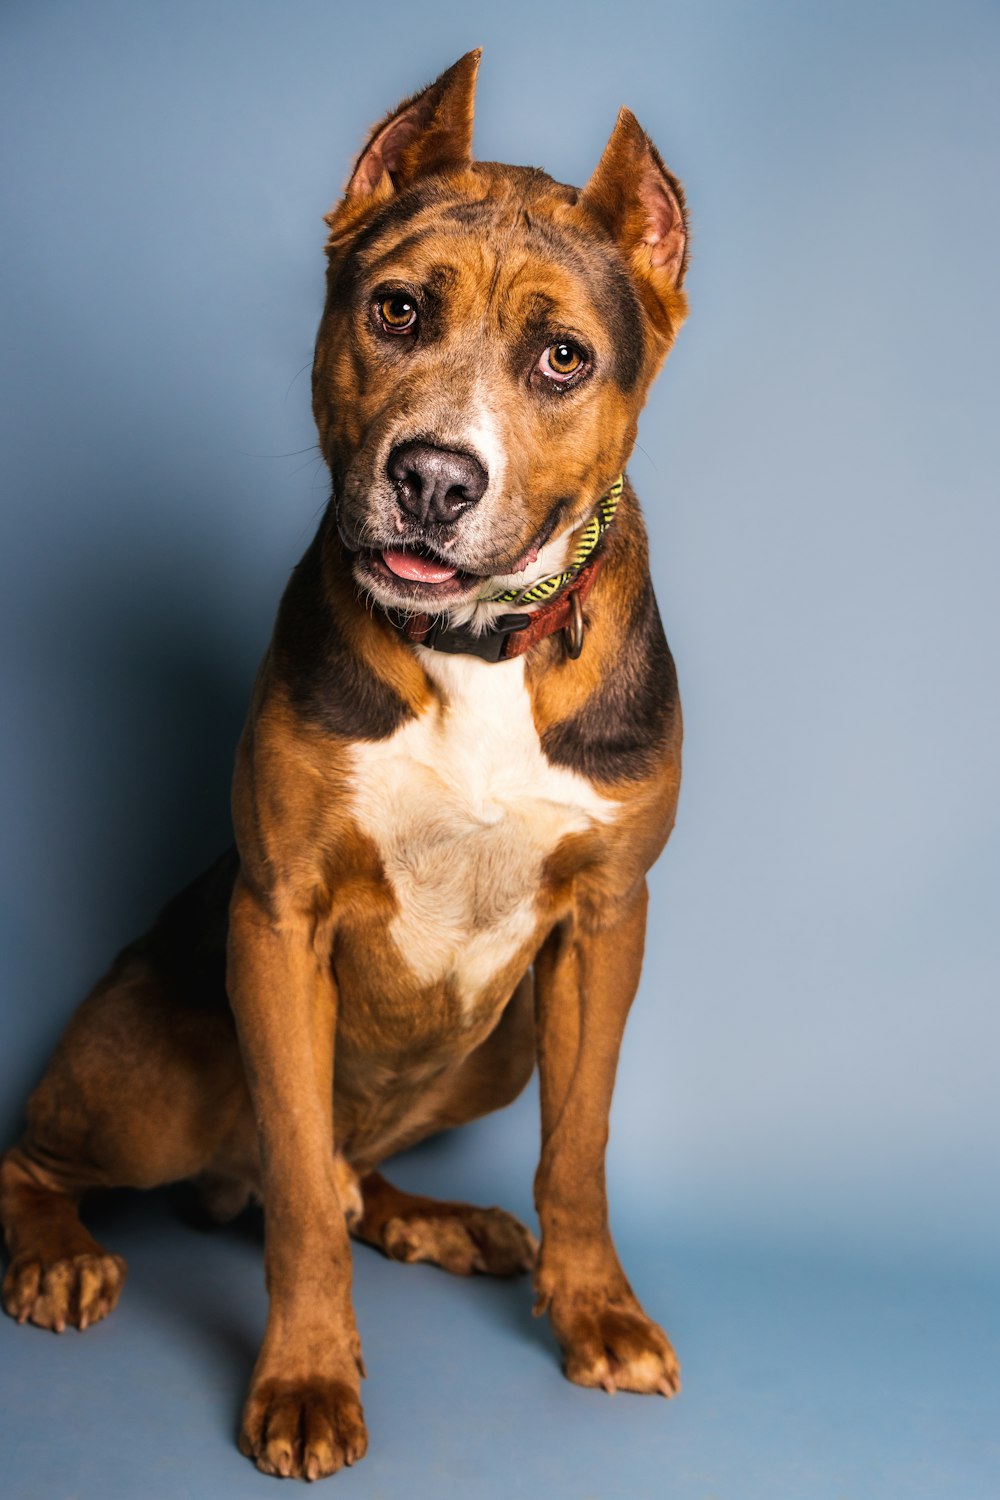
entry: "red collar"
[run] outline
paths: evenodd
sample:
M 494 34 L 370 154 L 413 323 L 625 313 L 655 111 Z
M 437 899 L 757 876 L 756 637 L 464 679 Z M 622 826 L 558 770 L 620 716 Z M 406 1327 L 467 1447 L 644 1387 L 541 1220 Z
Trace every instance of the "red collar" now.
M 442 617 L 423 613 L 411 615 L 396 627 L 406 639 L 429 648 L 451 654 L 470 654 L 489 662 L 505 661 L 525 654 L 539 641 L 560 631 L 566 631 L 565 647 L 568 655 L 575 660 L 582 650 L 584 631 L 582 606 L 601 568 L 603 558 L 599 555 L 580 570 L 575 579 L 551 600 L 529 612 L 499 616 L 487 631 L 474 635 L 468 627 L 443 628 Z

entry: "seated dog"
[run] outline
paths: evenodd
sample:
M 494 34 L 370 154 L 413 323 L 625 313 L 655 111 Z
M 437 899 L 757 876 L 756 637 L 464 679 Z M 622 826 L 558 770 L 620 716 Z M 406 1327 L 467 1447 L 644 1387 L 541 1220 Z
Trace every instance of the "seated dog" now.
M 375 128 L 329 222 L 327 297 L 314 364 L 314 413 L 333 488 L 318 534 L 286 587 L 239 748 L 233 794 L 236 847 L 168 906 L 150 933 L 127 948 L 75 1014 L 29 1107 L 27 1133 L 1 1163 L 0 1208 L 10 1259 L 2 1294 L 10 1315 L 55 1330 L 93 1325 L 116 1306 L 126 1267 L 83 1228 L 77 1206 L 86 1188 L 196 1179 L 220 1220 L 259 1195 L 265 1206 L 269 1322 L 244 1411 L 240 1445 L 266 1473 L 317 1478 L 363 1457 L 367 1440 L 358 1389 L 363 1370 L 352 1305 L 349 1237 L 462 1274 L 533 1272 L 539 1311 L 547 1310 L 573 1382 L 671 1396 L 679 1373 L 669 1341 L 632 1295 L 609 1234 L 603 1158 L 619 1043 L 640 973 L 647 899 L 645 877 L 672 829 L 680 772 L 681 721 L 674 670 L 653 597 L 640 506 L 623 475 L 644 398 L 685 314 L 686 230 L 682 191 L 631 114 L 623 110 L 593 177 L 582 192 L 535 170 L 471 161 L 475 52 Z M 535 1184 L 541 1243 L 508 1213 L 405 1194 L 379 1174 L 384 1160 L 425 1137 L 506 1105 L 524 1086 L 539 1063 L 543 1144 Z

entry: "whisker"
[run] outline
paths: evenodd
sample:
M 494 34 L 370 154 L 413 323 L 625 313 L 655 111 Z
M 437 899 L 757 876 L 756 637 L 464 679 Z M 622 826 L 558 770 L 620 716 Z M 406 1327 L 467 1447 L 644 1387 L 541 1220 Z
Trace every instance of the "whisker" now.
M 259 453 L 240 449 L 236 450 L 245 456 L 263 459 L 275 459 L 288 458 L 306 453 L 319 452 L 319 443 L 313 443 L 300 450 L 294 450 L 284 453 Z
M 300 368 L 292 378 L 285 393 L 284 400 L 286 403 L 290 393 L 295 383 L 300 377 L 304 371 L 311 368 L 313 362 L 311 358 Z

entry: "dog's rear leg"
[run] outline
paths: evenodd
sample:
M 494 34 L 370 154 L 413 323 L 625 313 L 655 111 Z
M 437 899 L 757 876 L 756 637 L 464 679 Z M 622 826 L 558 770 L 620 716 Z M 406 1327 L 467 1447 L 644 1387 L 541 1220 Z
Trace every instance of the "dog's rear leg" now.
M 241 1134 L 254 1135 L 232 1022 L 222 1005 L 216 1010 L 188 1009 L 174 999 L 166 982 L 142 955 L 125 954 L 75 1014 L 27 1108 L 28 1128 L 22 1140 L 0 1160 L 0 1221 L 11 1260 L 2 1286 L 3 1307 L 13 1318 L 60 1332 L 69 1325 L 84 1329 L 113 1310 L 125 1281 L 125 1260 L 104 1250 L 82 1224 L 77 1206 L 88 1188 L 154 1186 L 230 1166 L 238 1155 L 233 1144 Z
M 2 1286 L 5 1311 L 22 1323 L 27 1320 L 60 1333 L 69 1323 L 83 1329 L 105 1317 L 116 1305 L 127 1272 L 123 1258 L 106 1252 L 83 1226 L 77 1211 L 78 1196 L 42 1181 L 24 1151 L 16 1147 L 0 1160 L 0 1212 L 12 1261 Z
M 535 1264 L 537 1245 L 529 1230 L 509 1213 L 497 1207 L 481 1208 L 462 1203 L 440 1201 L 404 1192 L 373 1171 L 361 1179 L 363 1213 L 350 1230 L 354 1237 L 379 1247 L 388 1257 L 407 1262 L 424 1261 L 433 1263 L 454 1274 L 469 1275 L 477 1272 L 506 1277 L 530 1270 Z
M 349 1226 L 354 1237 L 375 1245 L 391 1258 L 407 1261 L 428 1261 L 456 1274 L 482 1273 L 507 1277 L 533 1268 L 538 1245 L 530 1231 L 511 1214 L 497 1207 L 481 1208 L 464 1203 L 444 1202 L 402 1191 L 373 1170 L 361 1178 L 361 1215 Z M 418 1121 L 410 1128 L 402 1121 L 399 1137 L 391 1145 L 394 1154 L 433 1132 L 453 1128 L 507 1105 L 523 1090 L 533 1070 L 535 1050 L 533 981 L 530 971 L 521 980 L 495 1029 L 457 1070 L 436 1086 L 436 1095 L 424 1096 Z

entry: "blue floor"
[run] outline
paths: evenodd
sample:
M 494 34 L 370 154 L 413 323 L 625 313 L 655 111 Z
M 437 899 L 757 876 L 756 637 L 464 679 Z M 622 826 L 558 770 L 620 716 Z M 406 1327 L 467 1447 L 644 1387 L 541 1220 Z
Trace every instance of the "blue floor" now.
M 579 1390 L 563 1380 L 547 1326 L 531 1318 L 528 1284 L 455 1280 L 431 1268 L 392 1264 L 362 1247 L 355 1254 L 356 1302 L 369 1373 L 364 1394 L 372 1446 L 365 1463 L 324 1483 L 365 1500 L 504 1500 L 515 1495 L 590 1500 L 996 1500 L 1000 1493 L 1000 1286 L 982 1274 L 749 1251 L 738 1246 L 632 1242 L 619 1235 L 623 1259 L 648 1309 L 667 1324 L 682 1358 L 685 1390 L 675 1402 Z M 233 1429 L 265 1315 L 259 1224 L 252 1221 L 203 1233 L 184 1223 L 165 1196 L 122 1195 L 101 1204 L 90 1220 L 107 1244 L 127 1255 L 131 1273 L 121 1305 L 109 1321 L 82 1336 L 69 1330 L 62 1338 L 0 1319 L 0 1491 L 7 1500 L 184 1500 L 276 1494 L 280 1482 L 260 1475 L 235 1449 Z

